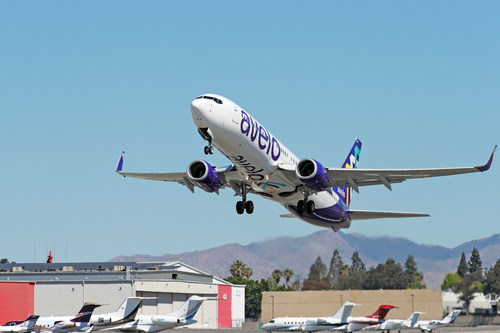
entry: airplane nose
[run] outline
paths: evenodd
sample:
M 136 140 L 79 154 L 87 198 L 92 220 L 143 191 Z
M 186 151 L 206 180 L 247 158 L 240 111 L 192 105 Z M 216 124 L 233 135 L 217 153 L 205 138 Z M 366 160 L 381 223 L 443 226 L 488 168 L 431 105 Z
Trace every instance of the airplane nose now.
M 204 112 L 206 109 L 206 103 L 201 99 L 196 99 L 192 101 L 191 106 L 192 117 L 194 122 L 197 127 L 197 128 L 208 127 L 208 125 L 206 122 L 206 112 Z
M 202 106 L 203 102 L 202 99 L 196 99 L 192 101 L 191 106 L 191 110 L 194 116 L 195 112 L 196 113 L 200 115 L 202 114 Z

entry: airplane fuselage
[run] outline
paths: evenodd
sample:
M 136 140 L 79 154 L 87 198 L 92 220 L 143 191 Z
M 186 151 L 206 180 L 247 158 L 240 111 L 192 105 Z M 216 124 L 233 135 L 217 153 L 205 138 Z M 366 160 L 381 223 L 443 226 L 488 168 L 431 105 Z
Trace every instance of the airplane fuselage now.
M 276 318 L 262 326 L 261 329 L 268 332 L 277 331 L 290 331 L 313 332 L 327 330 L 333 330 L 343 325 L 344 324 L 332 322 L 329 318 L 325 317 L 279 317 L 281 318 Z
M 212 144 L 233 163 L 235 167 L 250 184 L 251 189 L 256 193 L 265 198 L 280 203 L 295 216 L 309 223 L 323 227 L 331 227 L 335 229 L 346 228 L 350 227 L 350 221 L 347 211 L 347 207 L 335 192 L 322 191 L 312 193 L 309 197 L 315 204 L 315 209 L 313 213 L 304 212 L 300 215 L 297 210 L 297 202 L 304 197 L 304 193 L 282 173 L 278 171 L 278 167 L 294 171 L 300 159 L 247 112 L 235 103 L 226 98 L 216 95 L 209 95 L 217 98 L 221 103 L 209 98 L 198 98 L 193 101 L 191 106 L 192 116 L 196 127 L 210 138 Z

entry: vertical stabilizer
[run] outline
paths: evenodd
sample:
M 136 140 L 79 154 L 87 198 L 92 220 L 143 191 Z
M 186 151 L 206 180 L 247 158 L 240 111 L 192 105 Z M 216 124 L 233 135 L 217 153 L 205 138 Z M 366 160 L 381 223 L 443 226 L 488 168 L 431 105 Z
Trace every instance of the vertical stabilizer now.
M 442 321 L 443 324 L 450 324 L 454 322 L 458 316 L 460 312 L 460 310 L 455 310 L 453 311 L 445 317 Z
M 100 305 L 99 304 L 87 302 L 83 306 L 75 318 L 74 318 L 69 321 L 76 323 L 76 322 L 87 323 L 89 322 L 93 312 L 95 308 L 99 307 Z
M 406 324 L 407 322 L 407 326 L 411 328 L 414 328 L 419 319 L 421 312 L 413 312 L 410 316 L 405 322 Z
M 340 323 L 347 323 L 347 319 L 351 313 L 353 308 L 355 305 L 354 303 L 346 302 L 345 302 L 339 310 L 333 315 L 332 319 L 339 322 Z
M 31 332 L 34 328 L 37 321 L 40 316 L 38 315 L 33 315 L 29 317 L 28 317 L 24 323 L 26 324 L 26 330 L 27 332 Z
M 391 309 L 395 308 L 395 306 L 389 305 L 382 305 L 377 309 L 378 310 L 371 315 L 366 317 L 380 320 L 384 320 L 384 319 L 387 314 Z
M 193 295 L 184 303 L 181 306 L 178 310 L 168 315 L 174 317 L 175 317 L 181 320 L 181 321 L 194 319 L 193 318 L 201 306 L 203 302 L 207 298 L 194 295 Z
M 119 307 L 116 312 L 110 316 L 119 318 L 124 321 L 129 320 L 133 320 L 135 317 L 142 303 L 142 298 L 140 297 L 129 297 L 124 300 L 124 301 Z
M 360 140 L 356 139 L 354 144 L 351 149 L 346 159 L 342 165 L 342 168 L 357 168 L 358 166 L 360 153 L 362 144 Z M 358 192 L 358 188 L 357 185 L 353 179 L 348 179 L 350 186 L 333 187 L 333 189 L 340 197 L 347 207 L 349 207 L 351 200 L 352 193 L 352 189 Z

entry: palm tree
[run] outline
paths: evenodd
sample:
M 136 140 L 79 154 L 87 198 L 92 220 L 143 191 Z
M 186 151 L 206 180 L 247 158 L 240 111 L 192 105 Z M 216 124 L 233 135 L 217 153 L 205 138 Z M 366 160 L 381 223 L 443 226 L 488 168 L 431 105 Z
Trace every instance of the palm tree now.
M 230 267 L 230 272 L 232 276 L 237 278 L 241 278 L 246 275 L 245 274 L 245 273 L 248 269 L 244 263 L 240 260 L 237 260 L 233 262 Z
M 279 285 L 279 282 L 282 276 L 283 276 L 283 272 L 281 270 L 277 269 L 275 269 L 272 273 L 272 278 L 275 279 L 277 285 Z
M 283 271 L 283 275 L 286 281 L 286 286 L 289 287 L 290 280 L 293 275 L 294 274 L 292 270 L 288 268 L 287 268 Z

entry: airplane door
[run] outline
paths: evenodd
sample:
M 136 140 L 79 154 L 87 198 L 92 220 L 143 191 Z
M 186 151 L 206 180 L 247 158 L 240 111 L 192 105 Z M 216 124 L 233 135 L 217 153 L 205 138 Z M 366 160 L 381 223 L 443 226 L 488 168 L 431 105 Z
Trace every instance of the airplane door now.
M 241 114 L 235 106 L 233 113 L 233 117 L 232 119 L 235 124 L 239 124 L 239 123 L 241 119 Z

